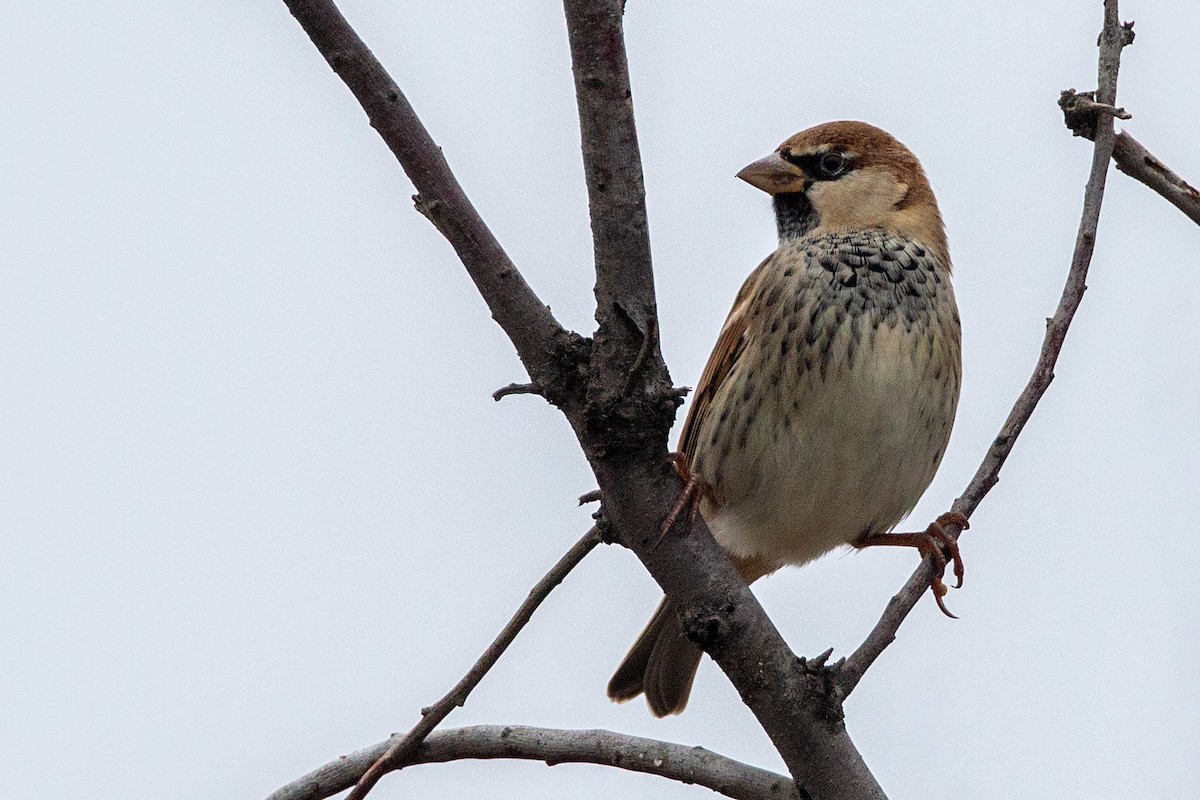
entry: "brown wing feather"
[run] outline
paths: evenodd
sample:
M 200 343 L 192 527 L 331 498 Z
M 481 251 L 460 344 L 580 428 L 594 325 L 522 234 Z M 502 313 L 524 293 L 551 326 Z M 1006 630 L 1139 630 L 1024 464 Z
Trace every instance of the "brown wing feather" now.
M 736 297 L 731 310 L 701 376 L 681 432 L 679 448 L 690 464 L 694 459 L 701 424 L 714 396 L 741 354 L 744 347 L 744 339 L 748 325 L 750 303 L 756 290 L 759 277 L 765 266 L 773 259 L 769 257 L 752 272 L 743 284 Z

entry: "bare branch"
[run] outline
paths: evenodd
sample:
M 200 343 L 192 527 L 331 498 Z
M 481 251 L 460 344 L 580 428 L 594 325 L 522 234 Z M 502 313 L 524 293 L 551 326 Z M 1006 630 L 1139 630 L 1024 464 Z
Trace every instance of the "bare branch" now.
M 1143 183 L 1173 204 L 1194 222 L 1200 225 L 1200 192 L 1171 170 L 1125 131 L 1116 134 L 1112 156 L 1118 169 Z M 1059 104 L 1064 114 L 1064 121 L 1074 134 L 1094 141 L 1098 112 L 1105 113 L 1112 107 L 1093 102 L 1090 92 L 1077 93 L 1073 90 L 1067 90 L 1062 93 Z
M 1126 132 L 1120 132 L 1115 139 L 1113 157 L 1118 169 L 1143 183 L 1174 205 L 1196 224 L 1200 225 L 1200 192 L 1171 170 Z
M 357 98 L 375 128 L 401 164 L 419 193 L 414 199 L 417 207 L 451 243 L 498 323 L 512 341 L 532 378 L 545 383 L 563 367 L 555 348 L 567 345 L 568 335 L 522 277 L 463 192 L 441 152 L 394 81 L 347 22 L 331 0 L 283 0 L 325 59 Z
M 472 667 L 447 695 L 434 704 L 422 710 L 422 719 L 404 736 L 393 737 L 387 749 L 363 773 L 357 785 L 345 800 L 361 800 L 385 773 L 407 763 L 421 743 L 454 708 L 463 706 L 468 696 L 498 660 L 549 594 L 566 576 L 601 540 L 598 528 L 593 526 L 554 566 L 533 588 L 518 610 Z
M 1143 183 L 1173 204 L 1194 222 L 1200 225 L 1200 192 L 1171 170 L 1125 131 L 1116 134 L 1112 156 L 1118 169 Z M 1064 122 L 1074 135 L 1095 141 L 1098 114 L 1107 114 L 1123 119 L 1131 118 L 1123 110 L 1095 100 L 1095 92 L 1076 93 L 1073 89 L 1063 91 L 1058 103 L 1064 114 Z M 1122 44 L 1127 45 L 1133 41 L 1132 22 L 1121 27 Z
M 603 330 L 610 314 L 619 306 L 643 332 L 650 316 L 655 316 L 655 299 L 641 161 L 634 121 L 627 61 L 623 44 L 622 11 L 617 0 L 565 0 L 564 4 L 581 129 L 582 149 L 593 236 L 596 272 L 597 320 Z
M 1078 93 L 1072 89 L 1061 92 L 1059 103 L 1068 126 L 1072 128 L 1076 135 L 1085 136 L 1090 139 L 1094 139 L 1095 125 L 1095 117 L 1102 114 L 1123 120 L 1131 119 L 1132 115 L 1123 108 L 1096 102 L 1092 92 Z M 1086 134 L 1081 131 L 1088 130 Z
M 507 396 L 521 394 L 531 394 L 542 395 L 542 390 L 539 384 L 533 383 L 526 383 L 522 384 L 512 383 L 493 392 L 492 397 L 497 402 Z
M 399 767 L 428 763 L 441 763 L 465 759 L 524 759 L 542 761 L 552 766 L 565 763 L 591 763 L 656 775 L 685 783 L 700 785 L 737 800 L 795 800 L 799 797 L 790 778 L 751 766 L 704 749 L 599 730 L 568 730 L 513 726 L 476 726 L 435 732 Z M 354 785 L 370 766 L 394 744 L 395 737 L 334 760 L 272 794 L 268 800 L 322 800 Z
M 1111 115 L 1097 116 L 1094 154 L 1089 179 L 1085 189 L 1082 217 L 1068 276 L 1054 316 L 1048 320 L 1044 342 L 1032 376 L 1019 397 L 968 487 L 952 506 L 952 510 L 969 517 L 999 479 L 999 473 L 1018 437 L 1053 378 L 1053 371 L 1071 322 L 1086 289 L 1086 279 L 1094 248 L 1108 165 L 1115 144 Z M 895 638 L 898 628 L 928 587 L 933 572 L 927 560 L 917 570 L 897 595 L 892 598 L 879 621 L 863 643 L 846 661 L 836 679 L 846 694 L 851 692 L 870 666 Z M 1121 49 L 1132 41 L 1132 23 L 1123 26 L 1118 19 L 1117 0 L 1104 0 L 1104 28 L 1100 37 L 1097 100 L 1104 105 L 1114 106 Z M 947 532 L 956 537 L 962 532 L 957 525 L 946 525 Z

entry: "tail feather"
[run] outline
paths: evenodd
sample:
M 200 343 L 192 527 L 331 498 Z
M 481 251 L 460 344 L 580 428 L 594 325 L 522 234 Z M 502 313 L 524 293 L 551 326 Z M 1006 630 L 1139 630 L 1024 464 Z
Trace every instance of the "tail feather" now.
M 691 688 L 701 659 L 702 651 L 685 637 L 679 627 L 675 610 L 664 598 L 648 624 L 614 674 L 608 685 L 608 696 L 618 702 L 631 700 L 644 692 L 652 712 L 657 717 L 680 713 L 686 707 Z
M 649 622 L 611 678 L 607 688 L 608 697 L 617 702 L 625 702 L 645 693 L 651 711 L 657 717 L 681 713 L 686 707 L 702 654 L 701 649 L 687 639 L 680 628 L 674 607 L 664 598 Z M 755 557 L 743 558 L 731 555 L 732 561 L 748 584 L 778 569 L 780 565 Z

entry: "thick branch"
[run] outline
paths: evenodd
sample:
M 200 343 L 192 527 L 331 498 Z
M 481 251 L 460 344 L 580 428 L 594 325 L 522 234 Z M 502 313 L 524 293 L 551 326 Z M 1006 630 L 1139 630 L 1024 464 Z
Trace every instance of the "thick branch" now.
M 283 0 L 335 72 L 355 95 L 374 127 L 397 158 L 417 190 L 416 206 L 452 244 L 497 322 L 512 341 L 532 378 L 548 386 L 563 364 L 555 349 L 566 345 L 567 335 L 522 277 L 463 192 L 441 152 L 394 81 L 330 0 Z
M 593 526 L 547 573 L 530 591 L 525 601 L 477 661 L 451 691 L 436 703 L 422 710 L 422 719 L 406 735 L 394 737 L 389 746 L 365 772 L 346 800 L 361 800 L 386 772 L 396 769 L 408 762 L 421 743 L 454 708 L 463 706 L 471 692 L 496 663 L 544 600 L 601 540 L 598 528 Z
M 627 61 L 623 41 L 621 4 L 615 0 L 564 0 L 581 130 L 582 148 L 594 245 L 596 276 L 597 320 L 603 330 L 617 306 L 630 317 L 638 330 L 645 331 L 647 320 L 655 315 L 655 299 L 641 161 L 635 126 Z
M 1071 322 L 1086 289 L 1086 279 L 1094 248 L 1108 165 L 1113 152 L 1114 138 L 1111 114 L 1098 115 L 1092 165 L 1084 196 L 1083 211 L 1068 276 L 1054 316 L 1048 320 L 1044 342 L 1032 375 L 964 493 L 953 504 L 952 509 L 969 517 L 999 479 L 999 473 L 1023 428 L 1054 377 L 1054 368 Z M 863 643 L 846 661 L 837 678 L 847 695 L 854 688 L 872 663 L 895 638 L 899 626 L 928 588 L 932 572 L 928 562 L 924 562 L 897 595 L 892 598 L 879 621 Z M 1114 107 L 1120 54 L 1123 47 L 1132 41 L 1131 25 L 1120 25 L 1116 0 L 1104 0 L 1104 25 L 1100 40 L 1098 102 Z M 950 532 L 957 537 L 961 531 L 949 525 Z
M 552 766 L 564 763 L 591 763 L 657 775 L 681 782 L 703 786 L 728 797 L 743 800 L 792 800 L 798 796 L 789 778 L 738 762 L 704 749 L 598 730 L 577 731 L 516 726 L 478 726 L 434 732 L 401 766 L 469 759 L 524 759 L 542 761 Z M 355 784 L 365 772 L 395 742 L 396 737 L 332 761 L 272 794 L 268 800 L 323 800 Z

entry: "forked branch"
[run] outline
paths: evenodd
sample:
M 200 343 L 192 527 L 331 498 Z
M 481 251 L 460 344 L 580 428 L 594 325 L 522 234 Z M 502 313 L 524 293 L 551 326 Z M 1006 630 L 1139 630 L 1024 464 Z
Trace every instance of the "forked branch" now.
M 1200 225 L 1200 192 L 1189 184 L 1148 151 L 1145 147 L 1126 132 L 1118 132 L 1115 138 L 1112 157 L 1119 170 L 1143 183 L 1174 205 L 1194 222 Z M 1059 102 L 1064 114 L 1064 121 L 1074 134 L 1094 141 L 1098 114 L 1108 107 L 1093 101 L 1091 92 L 1078 93 L 1073 90 L 1064 90 Z

